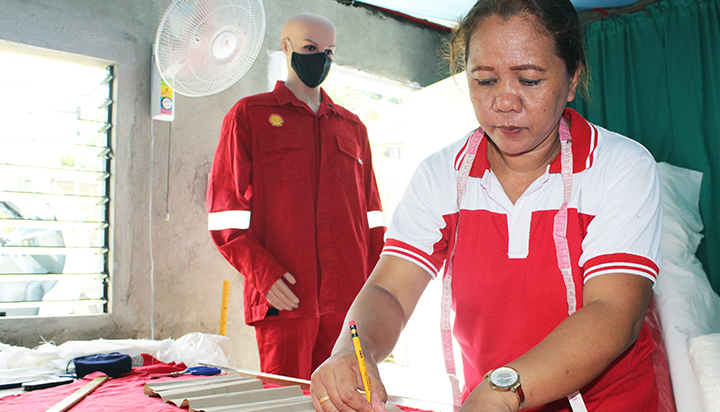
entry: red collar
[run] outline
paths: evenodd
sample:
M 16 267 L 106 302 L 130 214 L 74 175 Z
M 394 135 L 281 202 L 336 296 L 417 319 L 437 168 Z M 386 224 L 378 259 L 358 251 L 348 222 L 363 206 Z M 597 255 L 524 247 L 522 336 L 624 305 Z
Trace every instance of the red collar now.
M 562 116 L 571 121 L 571 128 L 570 133 L 572 137 L 573 165 L 573 173 L 579 173 L 592 165 L 594 158 L 594 151 L 597 147 L 598 133 L 596 127 L 588 122 L 578 113 L 574 109 L 566 108 Z M 470 172 L 470 176 L 475 177 L 482 177 L 490 167 L 487 157 L 487 139 L 483 138 L 478 150 Z M 464 157 L 470 136 L 468 136 L 467 140 L 457 155 L 455 161 L 455 169 L 458 171 Z M 550 163 L 550 173 L 560 173 L 561 169 L 561 157 L 560 154 Z

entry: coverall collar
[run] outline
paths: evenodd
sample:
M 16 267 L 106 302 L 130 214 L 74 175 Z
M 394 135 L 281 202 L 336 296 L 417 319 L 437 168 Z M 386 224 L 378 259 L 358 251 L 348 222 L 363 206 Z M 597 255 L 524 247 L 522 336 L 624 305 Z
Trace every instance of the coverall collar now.
M 284 81 L 277 81 L 273 93 L 275 96 L 278 105 L 292 104 L 296 106 L 308 108 L 307 104 L 298 99 L 290 89 L 286 86 Z M 329 111 L 331 111 L 337 114 L 338 112 L 335 104 L 327 93 L 320 87 L 321 97 L 321 103 L 317 113 L 317 117 L 323 115 Z

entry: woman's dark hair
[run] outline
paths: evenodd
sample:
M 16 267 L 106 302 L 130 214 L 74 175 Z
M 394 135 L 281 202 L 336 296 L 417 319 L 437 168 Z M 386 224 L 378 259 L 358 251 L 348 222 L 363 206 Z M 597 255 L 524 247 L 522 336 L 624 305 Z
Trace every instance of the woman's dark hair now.
M 452 75 L 463 71 L 467 63 L 470 38 L 477 26 L 486 18 L 492 16 L 498 16 L 506 20 L 519 14 L 526 14 L 537 18 L 539 32 L 545 32 L 549 34 L 555 45 L 555 52 L 564 62 L 569 76 L 573 75 L 580 65 L 582 69 L 579 88 L 582 96 L 587 97 L 588 91 L 588 70 L 586 54 L 582 36 L 582 30 L 577 13 L 570 0 L 478 0 L 453 32 L 449 42 L 449 55 Z

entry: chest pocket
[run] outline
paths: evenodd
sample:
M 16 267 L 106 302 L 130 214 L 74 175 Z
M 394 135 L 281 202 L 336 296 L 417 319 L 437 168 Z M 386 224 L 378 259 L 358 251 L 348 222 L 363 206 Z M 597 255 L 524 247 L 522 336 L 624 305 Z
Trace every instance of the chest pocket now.
M 289 134 L 266 133 L 258 136 L 258 145 L 260 156 L 259 162 L 256 161 L 257 166 L 254 171 L 255 174 L 260 174 L 265 183 L 271 185 L 279 182 L 300 180 L 308 175 L 309 169 L 308 151 L 302 141 Z
M 339 151 L 336 161 L 335 169 L 339 180 L 352 185 L 362 185 L 364 172 L 364 166 L 360 154 L 360 147 L 355 140 L 341 135 L 336 135 L 336 140 Z

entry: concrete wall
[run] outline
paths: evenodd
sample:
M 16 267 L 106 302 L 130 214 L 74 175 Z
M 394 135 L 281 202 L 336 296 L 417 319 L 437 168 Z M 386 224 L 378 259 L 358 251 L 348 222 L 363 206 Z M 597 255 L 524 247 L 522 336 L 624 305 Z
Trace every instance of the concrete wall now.
M 192 98 L 181 96 L 176 97 L 176 119 L 173 123 L 151 122 L 149 114 L 149 80 L 151 49 L 157 26 L 171 0 L 2 0 L 0 7 L 0 39 L 99 58 L 115 62 L 117 82 L 112 201 L 111 270 L 112 310 L 110 315 L 75 318 L 37 319 L 0 319 L 0 342 L 33 348 L 43 339 L 60 344 L 69 340 L 177 338 L 191 332 L 218 333 L 222 280 L 231 280 L 230 303 L 227 330 L 231 340 L 230 361 L 234 366 L 257 369 L 258 362 L 253 328 L 244 325 L 242 307 L 242 278 L 215 250 L 206 229 L 205 195 L 206 182 L 222 119 L 227 110 L 241 97 L 265 91 L 267 84 L 268 51 L 279 50 L 279 30 L 286 19 L 300 12 L 312 12 L 326 16 L 338 26 L 336 63 L 404 82 L 416 82 L 424 86 L 440 80 L 439 69 L 443 64 L 436 54 L 443 33 L 330 0 L 264 0 L 267 26 L 263 49 L 252 67 L 242 79 L 226 91 L 208 97 Z M 154 332 L 151 327 L 151 257 L 149 233 L 151 225 L 154 265 Z M 152 204 L 151 223 L 149 219 L 150 200 Z M 167 207 L 170 219 L 164 219 Z

